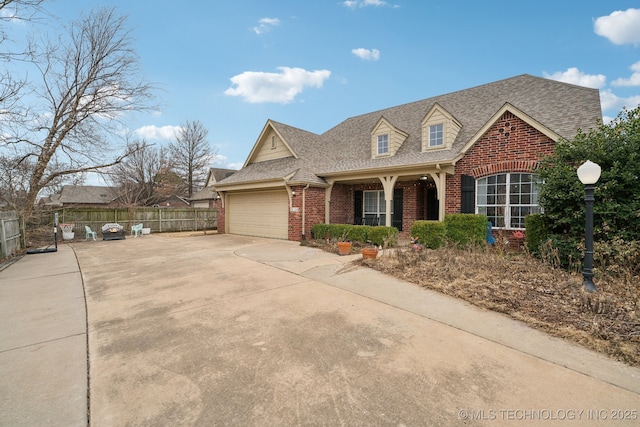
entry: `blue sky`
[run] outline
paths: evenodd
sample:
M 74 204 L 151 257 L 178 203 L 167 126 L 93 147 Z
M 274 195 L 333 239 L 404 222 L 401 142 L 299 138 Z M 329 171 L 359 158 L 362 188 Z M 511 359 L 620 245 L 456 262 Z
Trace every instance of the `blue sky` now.
M 384 0 L 183 0 L 179 2 L 160 0 L 56 0 L 44 6 L 64 23 L 76 19 L 80 13 L 96 6 L 114 6 L 129 19 L 142 67 L 148 79 L 157 85 L 161 110 L 132 118 L 129 130 L 155 144 L 167 144 L 175 128 L 187 120 L 200 120 L 209 131 L 209 141 L 218 154 L 215 167 L 241 168 L 268 118 L 320 134 L 349 117 L 526 73 L 600 89 L 605 121 L 616 116 L 622 107 L 635 108 L 640 102 L 640 5 L 638 1 L 600 0 L 474 1 Z

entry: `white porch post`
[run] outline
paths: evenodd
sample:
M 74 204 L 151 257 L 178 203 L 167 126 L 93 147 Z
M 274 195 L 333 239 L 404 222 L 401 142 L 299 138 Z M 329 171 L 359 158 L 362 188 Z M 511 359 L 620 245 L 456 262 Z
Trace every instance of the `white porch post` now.
M 331 195 L 334 183 L 334 181 L 332 180 L 328 180 L 329 186 L 330 187 L 325 188 L 325 222 L 326 224 L 330 224 L 330 217 L 331 199 Z
M 444 220 L 445 212 L 446 188 L 446 174 L 443 170 L 442 172 L 431 172 L 430 174 L 434 180 L 436 185 L 438 204 L 439 205 L 438 218 L 439 222 Z
M 393 190 L 398 177 L 399 176 L 388 176 L 384 177 L 378 177 L 382 183 L 384 191 L 385 197 L 385 226 L 391 226 L 391 214 L 393 199 Z

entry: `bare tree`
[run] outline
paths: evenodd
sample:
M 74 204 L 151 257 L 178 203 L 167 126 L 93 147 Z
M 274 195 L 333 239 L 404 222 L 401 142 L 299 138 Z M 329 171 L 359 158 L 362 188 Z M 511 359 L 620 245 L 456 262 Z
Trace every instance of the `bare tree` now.
M 126 18 L 116 14 L 112 7 L 94 10 L 71 25 L 68 37 L 38 43 L 41 53 L 30 58 L 42 80 L 34 89 L 37 100 L 32 97 L 24 97 L 19 120 L 1 120 L 0 134 L 5 146 L 11 148 L 20 165 L 26 161 L 33 165 L 29 178 L 23 214 L 29 218 L 39 193 L 58 179 L 88 172 L 101 170 L 118 164 L 130 155 L 143 148 L 145 144 L 131 144 L 118 148 L 111 145 L 121 129 L 125 114 L 152 109 L 153 87 L 140 78 L 139 62 L 131 43 L 131 36 L 125 25 Z
M 122 198 L 128 205 L 135 206 L 147 206 L 157 204 L 161 197 L 157 188 L 162 184 L 159 180 L 160 175 L 168 166 L 168 161 L 166 150 L 162 147 L 157 148 L 146 144 L 145 141 L 139 142 L 136 141 L 132 144 L 144 147 L 136 151 L 132 149 L 133 153 L 109 171 L 109 181 L 121 190 Z
M 187 185 L 186 194 L 189 199 L 196 190 L 204 184 L 208 170 L 207 166 L 211 161 L 215 153 L 211 148 L 209 141 L 207 139 L 208 132 L 200 121 L 187 121 L 177 133 L 175 141 L 169 145 L 172 165 L 174 169 L 183 179 Z

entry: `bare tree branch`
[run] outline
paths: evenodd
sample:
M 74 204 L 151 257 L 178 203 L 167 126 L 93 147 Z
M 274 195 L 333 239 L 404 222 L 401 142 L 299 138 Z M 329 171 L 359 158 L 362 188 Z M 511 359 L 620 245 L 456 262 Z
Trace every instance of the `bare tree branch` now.
M 109 174 L 109 181 L 115 186 L 121 189 L 123 201 L 129 205 L 134 206 L 138 205 L 149 206 L 159 203 L 161 196 L 158 188 L 160 185 L 159 178 L 164 170 L 168 169 L 168 160 L 164 147 L 157 148 L 146 144 L 146 141 L 138 142 L 131 143 L 140 147 L 136 150 L 122 162 L 115 167 L 110 169 Z
M 187 121 L 177 133 L 175 141 L 169 145 L 172 164 L 176 172 L 183 178 L 187 185 L 186 193 L 189 198 L 203 185 L 208 171 L 207 167 L 215 154 L 211 148 L 209 141 L 207 140 L 208 130 L 198 121 Z
M 121 133 L 128 113 L 152 110 L 154 88 L 140 77 L 139 60 L 132 46 L 131 34 L 126 25 L 126 18 L 117 14 L 113 8 L 102 8 L 93 11 L 71 24 L 67 38 L 44 38 L 35 45 L 39 48 L 39 55 L 32 54 L 31 59 L 42 81 L 34 90 L 40 102 L 33 103 L 32 97 L 23 100 L 30 103 L 15 109 L 21 112 L 21 117 L 2 121 L 0 146 L 12 147 L 14 154 L 29 157 L 31 168 L 23 212 L 29 216 L 40 191 L 63 178 L 113 167 L 142 149 L 144 145 L 130 145 L 119 149 L 112 144 Z

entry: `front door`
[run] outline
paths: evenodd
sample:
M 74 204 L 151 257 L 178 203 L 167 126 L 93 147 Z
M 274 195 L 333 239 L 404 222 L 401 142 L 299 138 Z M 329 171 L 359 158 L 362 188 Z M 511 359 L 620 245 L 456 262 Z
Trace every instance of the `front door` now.
M 439 202 L 437 196 L 437 191 L 435 184 L 432 186 L 428 186 L 426 190 L 427 220 L 439 220 Z
M 402 221 L 403 211 L 403 188 L 394 189 L 393 196 L 393 203 L 392 226 L 397 228 L 400 231 L 402 231 L 403 219 Z

